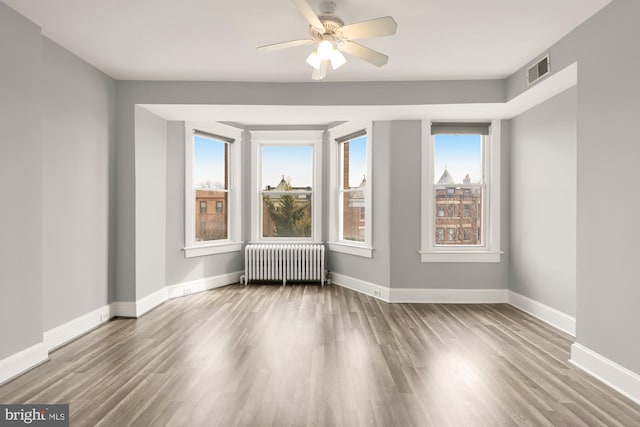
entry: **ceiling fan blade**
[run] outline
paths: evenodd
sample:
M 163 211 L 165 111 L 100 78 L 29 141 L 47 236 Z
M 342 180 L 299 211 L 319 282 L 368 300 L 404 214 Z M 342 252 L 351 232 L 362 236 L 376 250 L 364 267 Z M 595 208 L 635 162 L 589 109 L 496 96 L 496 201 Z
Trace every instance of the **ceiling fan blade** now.
M 362 60 L 370 63 L 379 67 L 384 66 L 388 61 L 388 56 L 354 42 L 344 41 L 339 45 L 339 49 L 348 54 L 356 57 Z
M 300 12 L 310 25 L 320 32 L 322 35 L 327 31 L 320 20 L 306 0 L 292 0 Z
M 258 51 L 267 52 L 293 47 L 307 45 L 312 44 L 314 40 L 306 39 L 301 39 L 299 40 L 295 40 L 284 42 L 267 45 L 261 46 L 257 48 Z
M 368 38 L 387 36 L 393 35 L 396 33 L 397 25 L 396 21 L 392 17 L 388 16 L 343 26 L 341 29 L 342 34 L 346 39 L 353 40 Z

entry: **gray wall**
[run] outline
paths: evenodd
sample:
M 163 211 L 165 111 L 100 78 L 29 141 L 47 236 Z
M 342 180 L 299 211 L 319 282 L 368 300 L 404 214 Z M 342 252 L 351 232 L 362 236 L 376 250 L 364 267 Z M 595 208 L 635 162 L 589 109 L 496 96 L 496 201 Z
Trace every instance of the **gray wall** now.
M 640 289 L 637 278 L 640 255 L 640 228 L 634 226 L 640 209 L 640 198 L 636 189 L 638 162 L 640 158 L 640 146 L 637 142 L 637 125 L 640 114 L 640 89 L 637 72 L 640 67 L 640 51 L 637 44 L 640 39 L 640 3 L 636 0 L 615 0 L 600 12 L 550 48 L 550 60 L 555 72 L 564 64 L 578 61 L 577 113 L 577 264 L 576 281 L 577 291 L 576 310 L 578 343 L 635 372 L 640 374 L 640 329 L 634 326 L 640 324 Z M 523 68 L 508 79 L 509 97 L 518 92 L 525 77 Z
M 576 141 L 577 89 L 574 87 L 512 120 L 511 139 L 511 245 L 510 286 L 513 291 L 568 314 L 575 316 L 576 281 Z
M 43 323 L 43 225 L 43 196 L 42 153 L 43 149 L 41 107 L 42 38 L 38 27 L 0 2 L 0 192 L 2 196 L 0 210 L 0 336 L 0 359 L 10 355 L 42 341 Z
M 164 265 L 166 258 L 166 211 L 167 201 L 166 194 L 167 172 L 167 122 L 161 118 L 140 107 L 135 107 L 135 215 L 135 252 L 136 256 L 135 275 L 136 281 L 134 297 L 138 300 L 166 286 L 166 275 Z
M 115 281 L 113 293 L 116 301 L 135 301 L 135 264 L 136 260 L 135 245 L 135 146 L 134 142 L 135 122 L 135 103 L 126 102 L 126 92 L 121 83 L 117 81 L 116 88 L 116 119 L 117 127 L 116 136 L 117 140 L 116 147 L 116 206 L 115 267 Z
M 44 261 L 44 329 L 48 330 L 109 303 L 110 257 L 110 234 L 113 230 L 112 210 L 114 201 L 112 184 L 115 141 L 115 82 L 108 77 L 48 39 L 43 38 L 43 74 L 42 101 L 43 111 Z
M 502 136 L 501 153 L 502 158 L 501 179 L 501 250 L 505 252 L 501 257 L 501 263 L 422 263 L 418 252 L 420 248 L 421 138 L 421 123 L 417 121 L 395 121 L 391 123 L 390 188 L 391 284 L 391 288 L 496 289 L 508 288 L 509 197 L 509 177 L 508 158 L 509 154 L 508 123 L 503 122 L 501 132 Z
M 110 302 L 109 290 L 114 271 L 113 252 L 115 195 L 113 186 L 115 145 L 115 82 L 42 35 L 41 29 L 0 2 L 0 94 L 0 183 L 4 206 L 0 211 L 0 284 L 2 292 L 0 315 L 2 334 L 0 341 L 0 359 L 42 341 L 42 333 Z
M 184 203 L 185 197 L 185 133 L 184 122 L 178 122 L 170 121 L 168 125 L 167 137 L 166 176 L 166 285 L 178 284 L 187 281 L 244 270 L 244 259 L 243 252 L 228 253 L 190 258 L 185 258 L 183 249 L 185 245 Z M 250 167 L 243 170 L 250 171 Z
M 372 132 L 372 153 L 373 171 L 369 172 L 368 185 L 372 185 L 372 241 L 374 249 L 372 258 L 366 258 L 329 251 L 327 257 L 327 266 L 330 271 L 338 273 L 386 287 L 390 286 L 390 208 L 390 195 L 391 177 L 389 163 L 392 142 L 390 132 L 392 122 L 374 122 Z M 328 237 L 329 225 L 329 190 L 328 173 L 324 173 L 326 180 L 324 184 L 325 192 L 323 202 L 325 209 L 324 217 L 326 220 L 324 225 L 325 241 Z M 323 171 L 329 171 L 329 147 L 325 146 L 325 156 L 323 164 Z

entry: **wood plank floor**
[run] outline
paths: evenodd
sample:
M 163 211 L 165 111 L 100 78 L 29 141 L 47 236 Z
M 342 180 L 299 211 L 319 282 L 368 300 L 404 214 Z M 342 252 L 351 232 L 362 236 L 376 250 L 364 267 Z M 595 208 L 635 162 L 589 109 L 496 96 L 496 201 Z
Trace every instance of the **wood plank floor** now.
M 232 286 L 169 301 L 140 319 L 116 319 L 51 354 L 51 361 L 0 387 L 0 403 L 70 403 L 71 425 L 84 426 L 308 426 L 598 426 L 640 426 L 640 407 L 568 363 L 571 337 L 507 305 L 456 305 L 388 304 L 337 286 L 297 285 L 284 287 L 273 285 Z

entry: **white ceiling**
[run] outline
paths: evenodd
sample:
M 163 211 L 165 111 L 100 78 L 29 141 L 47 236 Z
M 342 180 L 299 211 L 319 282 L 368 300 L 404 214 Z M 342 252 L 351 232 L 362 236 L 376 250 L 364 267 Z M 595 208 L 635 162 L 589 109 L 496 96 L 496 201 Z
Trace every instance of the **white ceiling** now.
M 42 27 L 45 35 L 116 79 L 133 80 L 267 81 L 271 82 L 310 81 L 311 69 L 304 61 L 311 47 L 299 47 L 266 54 L 256 52 L 256 46 L 307 37 L 309 27 L 290 0 L 23 0 L 1 0 Z M 602 8 L 612 0 L 417 0 L 335 0 L 338 14 L 347 24 L 388 15 L 393 15 L 399 26 L 395 37 L 366 40 L 362 44 L 389 54 L 390 62 L 380 69 L 351 57 L 339 71 L 329 71 L 326 81 L 376 81 L 503 78 L 511 74 Z M 316 11 L 320 0 L 309 0 Z

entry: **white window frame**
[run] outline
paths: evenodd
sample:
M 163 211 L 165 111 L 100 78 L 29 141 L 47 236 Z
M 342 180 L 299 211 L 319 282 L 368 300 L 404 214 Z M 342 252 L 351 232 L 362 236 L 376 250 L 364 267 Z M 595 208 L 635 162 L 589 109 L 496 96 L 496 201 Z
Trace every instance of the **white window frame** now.
M 431 120 L 423 120 L 422 125 L 421 228 L 421 247 L 419 251 L 421 258 L 421 262 L 464 262 L 499 263 L 501 254 L 500 247 L 500 170 L 501 161 L 500 154 L 501 141 L 500 120 L 491 120 L 489 134 L 484 138 L 482 155 L 485 190 L 483 196 L 482 245 L 458 245 L 444 246 L 435 244 L 435 237 L 436 229 L 435 225 L 434 162 L 433 156 L 435 143 L 434 135 L 431 135 Z
M 373 172 L 372 155 L 373 139 L 371 122 L 347 122 L 331 129 L 329 142 L 330 150 L 330 228 L 330 240 L 327 247 L 332 251 L 368 258 L 373 257 L 372 226 L 373 222 L 372 205 Z M 341 144 L 334 140 L 364 129 L 366 131 L 367 143 L 366 150 L 367 178 L 367 185 L 365 191 L 365 238 L 364 242 L 345 240 L 341 238 L 342 220 L 340 213 L 342 204 L 342 194 L 340 190 L 341 178 L 340 150 Z
M 270 131 L 261 130 L 257 131 L 250 131 L 252 150 L 252 156 L 251 181 L 252 185 L 251 196 L 251 243 L 279 243 L 283 242 L 296 243 L 322 243 L 322 144 L 324 131 L 318 130 L 295 131 L 284 130 Z M 267 183 L 262 183 L 262 146 L 311 146 L 313 154 L 313 176 L 311 204 L 312 216 L 312 228 L 311 237 L 262 237 L 262 225 L 263 206 L 262 199 L 262 191 Z
M 243 242 L 241 240 L 241 221 L 242 217 L 241 206 L 241 159 L 242 131 L 236 128 L 217 123 L 205 123 L 185 122 L 185 245 L 184 250 L 186 258 L 241 251 Z M 193 178 L 194 168 L 194 130 L 197 130 L 234 139 L 234 143 L 229 143 L 228 175 L 227 228 L 228 232 L 227 239 L 199 242 L 195 241 L 195 194 Z

